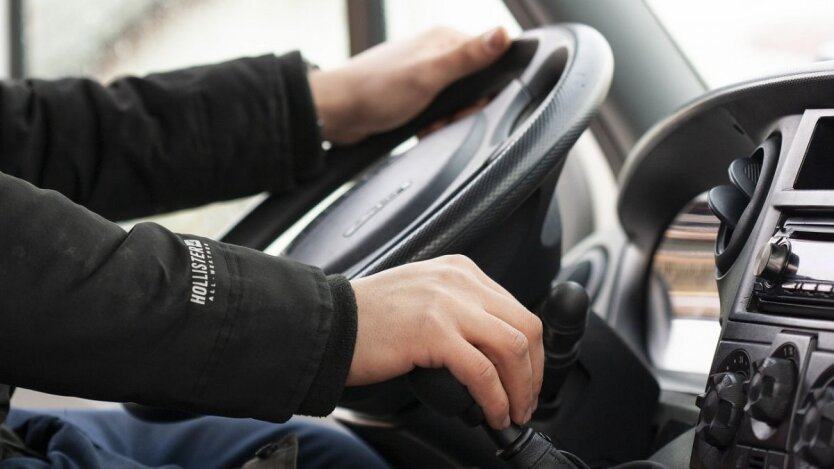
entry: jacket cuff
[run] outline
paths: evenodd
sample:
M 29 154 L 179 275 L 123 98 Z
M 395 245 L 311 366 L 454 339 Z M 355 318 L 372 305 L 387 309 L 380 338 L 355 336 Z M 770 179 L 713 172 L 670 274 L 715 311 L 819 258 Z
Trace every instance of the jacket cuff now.
M 307 180 L 324 169 L 324 151 L 322 147 L 322 138 L 316 110 L 308 78 L 309 67 L 299 52 L 291 52 L 280 57 L 279 64 L 284 90 L 288 105 L 289 149 L 290 155 L 293 160 L 293 172 L 296 180 Z
M 305 398 L 299 407 L 298 413 L 306 415 L 325 416 L 332 412 L 341 396 L 352 361 L 357 333 L 357 308 L 353 290 L 348 280 L 340 275 L 331 275 L 327 277 L 332 297 L 333 311 L 330 334 L 317 372 Z

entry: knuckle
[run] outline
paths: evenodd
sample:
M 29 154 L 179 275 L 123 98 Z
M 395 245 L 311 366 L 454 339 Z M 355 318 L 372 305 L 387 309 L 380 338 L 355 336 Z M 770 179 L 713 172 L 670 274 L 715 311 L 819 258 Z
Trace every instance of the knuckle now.
M 475 266 L 474 260 L 473 262 L 468 256 L 460 254 L 457 254 L 455 257 L 457 261 L 463 265 L 471 267 Z
M 503 416 L 509 414 L 510 408 L 510 402 L 506 399 L 498 399 L 493 405 L 494 410 L 495 414 L 499 416 Z
M 481 359 L 477 365 L 477 379 L 480 385 L 485 386 L 493 383 L 498 379 L 497 372 L 495 368 L 491 362 L 487 359 Z
M 526 336 L 522 332 L 514 329 L 510 336 L 509 343 L 509 350 L 513 355 L 514 357 L 519 358 L 526 357 L 529 353 L 529 342 Z
M 462 269 L 468 272 L 473 272 L 478 269 L 477 264 L 468 257 L 464 255 L 459 254 L 455 254 L 450 256 L 450 263 L 460 269 Z
M 469 259 L 465 256 L 460 254 L 450 254 L 442 257 L 447 263 L 454 265 L 460 265 Z
M 442 324 L 442 307 L 440 307 L 436 304 L 430 304 L 422 311 L 418 325 L 420 331 L 430 337 L 436 337 L 445 330 Z
M 541 389 L 543 382 L 543 374 L 539 374 L 534 377 L 533 387 L 537 390 L 537 391 Z
M 537 341 L 541 340 L 543 336 L 543 324 L 540 318 L 534 314 L 530 314 L 531 318 L 531 327 L 530 325 L 531 330 L 530 334 L 533 339 Z
M 444 287 L 448 287 L 450 285 L 459 285 L 463 283 L 469 283 L 474 280 L 470 270 L 457 264 L 449 264 L 443 266 L 436 271 L 436 278 Z
M 458 274 L 457 270 L 451 266 L 444 266 L 437 271 L 437 279 L 444 284 L 457 280 Z
M 483 48 L 477 43 L 468 43 L 461 49 L 460 59 L 465 67 L 472 68 L 480 64 L 483 60 L 484 55 Z
M 407 74 L 402 78 L 402 82 L 406 90 L 410 90 L 419 94 L 425 94 L 433 91 L 437 86 L 437 74 L 423 65 L 421 73 L 413 73 Z

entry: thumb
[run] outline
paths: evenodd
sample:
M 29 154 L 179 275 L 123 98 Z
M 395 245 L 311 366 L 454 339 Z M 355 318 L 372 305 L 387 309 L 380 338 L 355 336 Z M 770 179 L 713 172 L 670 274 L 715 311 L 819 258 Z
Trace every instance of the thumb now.
M 496 27 L 479 36 L 468 39 L 456 48 L 449 52 L 444 61 L 447 72 L 448 84 L 482 69 L 491 64 L 504 54 L 510 45 L 511 41 L 505 27 Z

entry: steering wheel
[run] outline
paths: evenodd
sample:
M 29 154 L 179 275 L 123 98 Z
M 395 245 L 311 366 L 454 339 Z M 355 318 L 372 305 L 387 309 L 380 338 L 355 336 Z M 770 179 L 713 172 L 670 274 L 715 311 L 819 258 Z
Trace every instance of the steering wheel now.
M 222 240 L 263 250 L 310 209 L 347 182 L 354 179 L 352 187 L 307 225 L 282 254 L 332 273 L 340 272 L 351 278 L 368 275 L 397 265 L 453 253 L 467 253 L 488 273 L 527 305 L 543 293 L 559 267 L 560 237 L 544 236 L 542 228 L 551 223 L 553 189 L 568 151 L 588 125 L 606 95 L 612 78 L 613 60 L 609 45 L 597 31 L 580 24 L 561 24 L 525 32 L 513 42 L 507 53 L 491 66 L 450 86 L 421 114 L 401 128 L 371 138 L 358 145 L 329 151 L 327 173 L 287 195 L 273 195 L 249 214 Z M 430 134 L 405 151 L 390 153 L 394 148 L 437 120 L 484 97 L 494 98 L 478 112 Z M 177 419 L 176 415 L 153 416 L 140 409 L 142 417 L 157 420 Z
M 350 277 L 370 274 L 403 263 L 464 251 L 500 225 L 549 179 L 555 181 L 566 155 L 606 95 L 612 75 L 613 61 L 609 46 L 599 33 L 584 25 L 564 24 L 528 31 L 515 40 L 504 57 L 488 68 L 450 86 L 419 116 L 399 129 L 374 137 L 355 147 L 330 151 L 327 174 L 288 195 L 273 196 L 250 214 L 223 239 L 263 250 L 303 214 L 344 183 L 364 171 L 354 186 L 323 212 L 281 254 L 317 266 L 329 273 L 341 272 Z M 485 108 L 420 140 L 412 149 L 390 156 L 391 149 L 414 135 L 419 129 L 483 97 L 496 96 Z

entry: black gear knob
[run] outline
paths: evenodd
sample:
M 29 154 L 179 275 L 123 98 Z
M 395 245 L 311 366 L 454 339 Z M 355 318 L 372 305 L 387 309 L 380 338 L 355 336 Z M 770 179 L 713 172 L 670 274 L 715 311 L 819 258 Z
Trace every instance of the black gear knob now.
M 540 314 L 543 326 L 543 338 L 545 354 L 545 373 L 542 391 L 540 395 L 543 402 L 547 402 L 553 399 L 563 384 L 571 367 L 576 361 L 579 354 L 581 340 L 584 334 L 589 312 L 590 300 L 584 287 L 575 282 L 564 282 L 556 285 L 551 289 Z
M 408 375 L 408 380 L 413 392 L 424 405 L 436 412 L 447 417 L 458 417 L 471 426 L 480 425 L 498 448 L 497 455 L 506 462 L 511 469 L 531 469 L 556 468 L 575 469 L 579 467 L 574 456 L 567 456 L 553 446 L 549 437 L 530 428 L 512 424 L 504 430 L 495 430 L 485 423 L 483 412 L 463 385 L 446 369 L 415 368 Z

